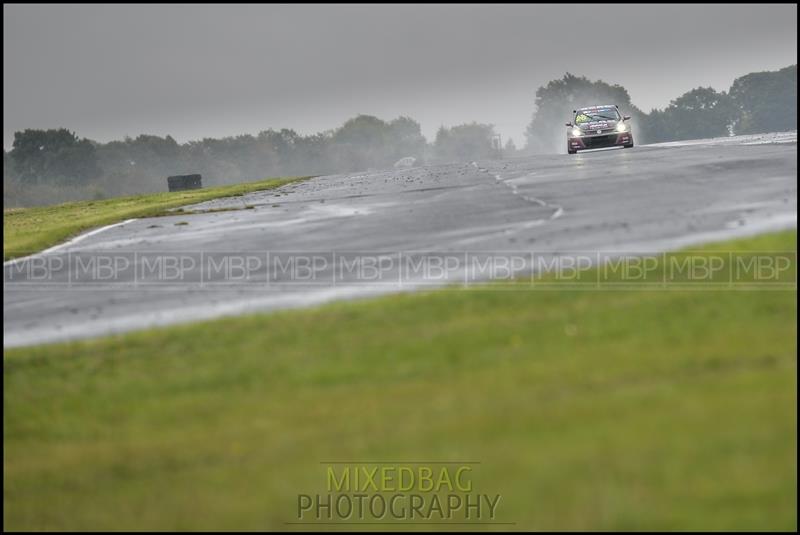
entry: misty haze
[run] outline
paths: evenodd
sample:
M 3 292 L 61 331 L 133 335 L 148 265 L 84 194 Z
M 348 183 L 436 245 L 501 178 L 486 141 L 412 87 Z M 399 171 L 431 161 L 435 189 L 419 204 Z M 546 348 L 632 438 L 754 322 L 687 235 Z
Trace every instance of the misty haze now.
M 564 151 L 562 126 L 576 106 L 615 104 L 632 117 L 639 144 L 796 129 L 796 7 L 712 6 L 603 7 L 515 6 L 149 6 L 4 6 L 4 207 L 24 206 L 161 191 L 169 174 L 201 173 L 209 185 L 230 184 L 273 176 L 326 174 L 388 168 L 405 156 L 420 164 Z M 597 32 L 621 35 L 605 42 L 602 56 L 586 53 Z

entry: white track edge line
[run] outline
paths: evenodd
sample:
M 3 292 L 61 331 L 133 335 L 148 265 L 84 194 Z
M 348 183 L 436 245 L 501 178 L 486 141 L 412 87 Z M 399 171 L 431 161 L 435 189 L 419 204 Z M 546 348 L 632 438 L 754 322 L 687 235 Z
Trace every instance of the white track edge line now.
M 115 227 L 127 224 L 136 221 L 136 218 L 132 218 L 124 221 L 104 226 L 79 235 L 61 244 L 56 245 L 45 250 L 25 257 L 17 258 L 4 262 L 4 267 L 11 266 L 23 261 L 43 255 L 56 252 L 64 248 L 75 244 L 87 238 Z

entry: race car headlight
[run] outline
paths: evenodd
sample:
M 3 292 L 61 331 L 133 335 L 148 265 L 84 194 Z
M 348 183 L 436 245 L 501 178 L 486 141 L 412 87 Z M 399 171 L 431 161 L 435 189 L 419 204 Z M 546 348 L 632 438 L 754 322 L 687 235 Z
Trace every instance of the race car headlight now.
M 627 130 L 627 126 L 625 123 L 621 122 L 619 122 L 616 128 L 618 132 L 624 132 Z
M 581 130 L 578 128 L 573 128 L 571 132 L 572 136 L 576 137 L 581 135 Z

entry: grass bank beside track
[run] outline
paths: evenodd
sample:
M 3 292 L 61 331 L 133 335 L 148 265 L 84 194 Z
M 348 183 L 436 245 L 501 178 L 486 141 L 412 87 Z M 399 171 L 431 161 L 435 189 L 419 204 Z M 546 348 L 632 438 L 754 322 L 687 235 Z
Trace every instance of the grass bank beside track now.
M 134 218 L 164 215 L 168 210 L 217 198 L 237 196 L 252 192 L 273 189 L 309 177 L 269 178 L 260 181 L 177 192 L 165 192 L 100 200 L 71 202 L 51 206 L 3 209 L 3 239 L 4 261 L 38 252 L 55 245 L 88 230 Z
M 298 494 L 326 493 L 324 460 L 480 461 L 473 471 L 475 492 L 503 495 L 494 521 L 516 523 L 506 528 L 556 530 L 698 529 L 702 530 L 797 529 L 797 445 L 796 290 L 699 290 L 538 291 L 522 284 L 519 291 L 443 290 L 331 304 L 312 309 L 245 316 L 79 342 L 4 351 L 4 529 L 15 530 L 286 529 L 296 517 Z M 714 245 L 704 251 L 796 251 L 795 230 Z

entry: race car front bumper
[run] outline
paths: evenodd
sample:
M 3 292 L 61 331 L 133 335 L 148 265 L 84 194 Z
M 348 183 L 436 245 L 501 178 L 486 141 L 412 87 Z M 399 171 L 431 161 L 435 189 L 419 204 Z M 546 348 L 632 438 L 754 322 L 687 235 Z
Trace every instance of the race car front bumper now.
M 586 135 L 578 136 L 569 136 L 567 141 L 569 150 L 581 150 L 630 145 L 633 143 L 633 137 L 630 131 L 624 132 L 615 132 L 603 134 Z

